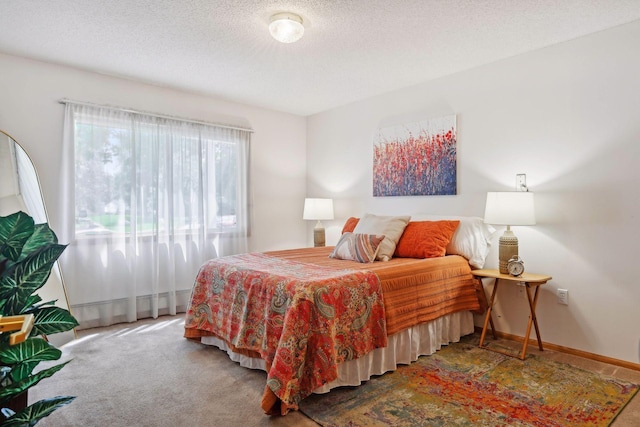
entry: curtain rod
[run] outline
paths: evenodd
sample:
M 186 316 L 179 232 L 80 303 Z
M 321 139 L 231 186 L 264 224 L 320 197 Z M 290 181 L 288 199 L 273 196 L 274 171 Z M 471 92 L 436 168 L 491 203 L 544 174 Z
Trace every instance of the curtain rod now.
M 58 101 L 61 104 L 71 104 L 94 107 L 101 108 L 107 108 L 124 112 L 146 115 L 164 119 L 175 120 L 191 123 L 218 127 L 233 130 L 247 131 L 248 132 L 253 133 L 254 129 L 227 125 L 199 120 L 189 119 L 177 116 L 166 115 L 162 114 L 122 107 L 106 105 L 102 105 L 88 102 L 77 101 L 64 98 Z

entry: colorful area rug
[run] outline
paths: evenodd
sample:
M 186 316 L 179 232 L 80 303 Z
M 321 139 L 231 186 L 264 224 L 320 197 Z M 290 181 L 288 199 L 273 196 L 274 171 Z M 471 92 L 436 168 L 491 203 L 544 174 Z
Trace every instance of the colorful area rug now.
M 368 381 L 359 387 L 341 387 L 323 395 L 312 395 L 301 402 L 300 410 L 319 424 L 326 427 L 332 426 L 468 426 L 608 426 L 639 389 L 638 385 L 588 371 L 531 354 L 523 361 L 477 347 L 477 336 L 464 337 L 461 342 L 444 347 L 434 355 L 421 357 L 417 362 Z

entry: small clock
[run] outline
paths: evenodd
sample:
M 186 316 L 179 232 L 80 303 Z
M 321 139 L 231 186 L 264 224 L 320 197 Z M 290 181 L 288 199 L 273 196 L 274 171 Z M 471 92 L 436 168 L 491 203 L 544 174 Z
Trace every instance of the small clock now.
M 512 276 L 517 277 L 523 274 L 524 270 L 524 262 L 519 256 L 515 255 L 508 261 L 507 268 L 508 273 Z

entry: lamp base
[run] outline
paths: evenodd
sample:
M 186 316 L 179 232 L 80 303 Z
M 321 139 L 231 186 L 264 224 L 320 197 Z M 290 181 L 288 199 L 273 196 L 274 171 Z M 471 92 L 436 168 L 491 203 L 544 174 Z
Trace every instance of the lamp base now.
M 513 256 L 518 255 L 518 239 L 510 229 L 509 225 L 503 235 L 499 239 L 499 270 L 501 274 L 508 274 L 508 270 L 507 268 L 508 262 Z
M 325 245 L 325 230 L 320 221 L 319 220 L 314 230 L 314 247 L 324 247 Z

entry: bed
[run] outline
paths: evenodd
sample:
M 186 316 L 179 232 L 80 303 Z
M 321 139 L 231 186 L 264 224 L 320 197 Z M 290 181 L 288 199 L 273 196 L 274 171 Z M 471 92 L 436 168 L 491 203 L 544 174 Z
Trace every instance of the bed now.
M 361 233 L 357 231 L 369 217 L 365 215 L 359 224 L 345 224 L 343 236 L 335 247 L 307 248 L 235 255 L 211 260 L 202 266 L 195 282 L 186 316 L 185 337 L 225 350 L 233 360 L 248 368 L 266 370 L 267 378 L 261 405 L 267 414 L 284 414 L 297 408 L 299 402 L 311 393 L 324 393 L 338 386 L 353 385 L 416 360 L 420 355 L 431 354 L 444 345 L 474 331 L 473 314 L 484 311 L 486 302 L 481 285 L 471 276 L 470 260 L 475 256 L 462 250 L 468 220 L 446 220 L 455 223 L 437 245 L 442 256 L 427 257 L 414 252 L 420 245 L 407 236 L 416 234 L 415 224 L 425 225 L 443 221 L 409 221 L 409 217 L 403 217 L 390 256 L 381 254 L 386 236 L 394 233 L 384 228 L 387 234 Z M 373 247 L 376 262 L 364 262 L 348 252 L 369 245 Z M 409 255 L 421 255 L 413 257 L 401 256 L 402 239 L 409 243 Z M 483 224 L 481 239 L 487 247 L 491 232 Z M 347 256 L 340 256 L 343 240 L 350 240 Z M 453 241 L 458 247 L 445 250 Z M 477 229 L 479 223 L 475 218 L 472 222 Z M 433 239 L 433 225 L 428 238 Z M 417 237 L 424 239 L 424 232 Z

